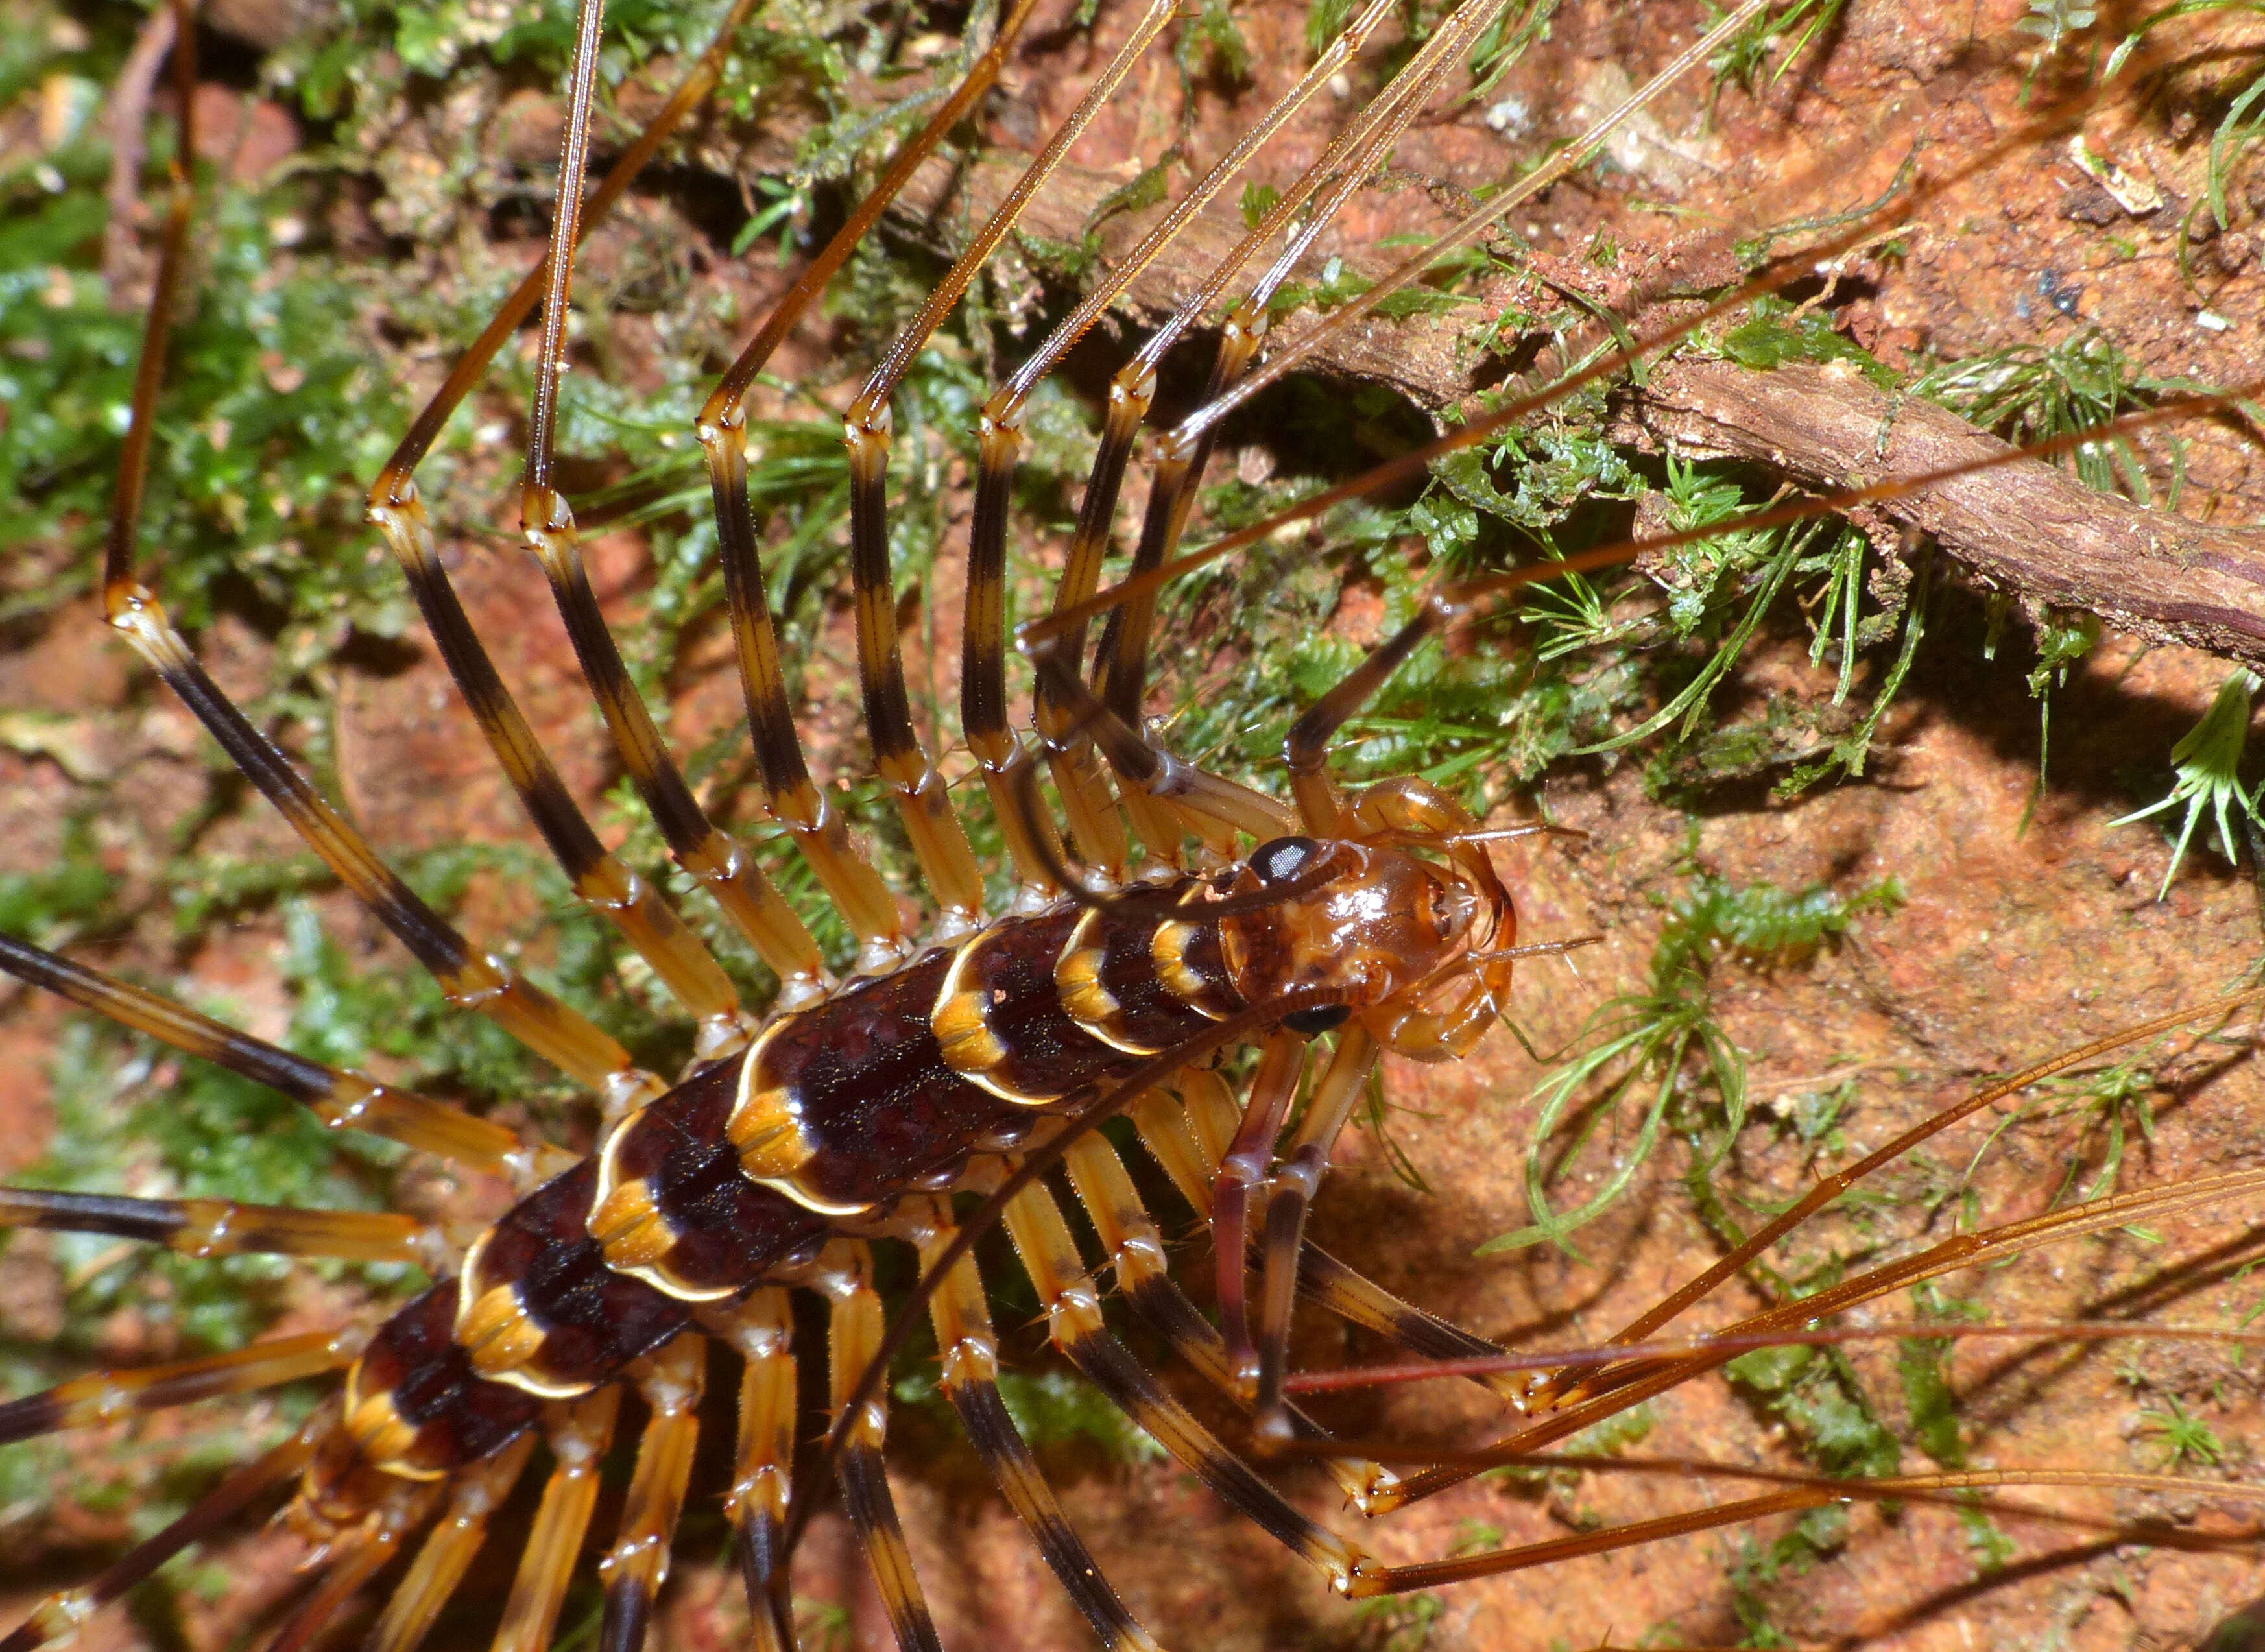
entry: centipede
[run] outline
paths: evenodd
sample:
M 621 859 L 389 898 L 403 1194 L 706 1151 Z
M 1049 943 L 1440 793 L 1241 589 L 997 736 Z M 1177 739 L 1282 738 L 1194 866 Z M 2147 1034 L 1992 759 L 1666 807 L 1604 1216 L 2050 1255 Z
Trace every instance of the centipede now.
M 0 909 L 17 1136 L 4 1151 L 0 1652 L 70 1645 L 826 1647 L 2238 1646 L 2259 1570 L 2256 777 L 2241 765 L 2265 619 L 2247 507 L 2260 376 L 2247 40 L 2209 8 L 1589 5 L 689 4 L 292 8 L 27 8 L 9 74 L 0 442 L 12 479 L 0 738 L 11 833 Z

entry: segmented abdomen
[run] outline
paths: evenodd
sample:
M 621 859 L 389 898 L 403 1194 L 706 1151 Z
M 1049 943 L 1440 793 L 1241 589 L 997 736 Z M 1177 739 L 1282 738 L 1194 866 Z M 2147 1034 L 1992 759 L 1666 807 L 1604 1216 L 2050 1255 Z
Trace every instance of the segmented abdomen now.
M 472 1246 L 461 1280 L 438 1284 L 382 1325 L 349 1378 L 346 1427 L 367 1460 L 398 1474 L 442 1475 L 498 1450 L 534 1422 L 544 1400 L 587 1393 L 688 1325 L 698 1304 L 730 1299 L 807 1260 L 843 1218 L 878 1215 L 906 1195 L 949 1188 L 973 1151 L 1009 1146 L 1033 1112 L 1073 1105 L 1243 1007 L 1225 964 L 1219 925 L 1203 916 L 1205 893 L 1232 882 L 1230 875 L 1180 884 L 1176 912 L 1162 918 L 1067 906 L 1003 922 L 773 1022 L 745 1052 L 707 1065 L 614 1128 L 600 1152 L 528 1196 Z

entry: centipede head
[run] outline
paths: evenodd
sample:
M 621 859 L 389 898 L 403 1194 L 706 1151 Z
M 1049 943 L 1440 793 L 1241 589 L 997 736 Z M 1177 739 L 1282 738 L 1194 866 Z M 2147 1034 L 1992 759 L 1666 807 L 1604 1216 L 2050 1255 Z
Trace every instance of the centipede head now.
M 1516 925 L 1513 902 L 1482 845 L 1465 841 L 1478 825 L 1459 804 L 1421 780 L 1403 779 L 1378 785 L 1358 797 L 1341 816 L 1341 836 L 1278 838 L 1255 849 L 1228 892 L 1237 898 L 1278 891 L 1281 899 L 1241 911 L 1220 921 L 1226 960 L 1240 991 L 1253 1003 L 1294 993 L 1323 995 L 1326 1001 L 1284 1018 L 1297 1032 L 1320 1033 L 1354 1018 L 1383 1045 L 1417 1061 L 1447 1061 L 1466 1055 L 1507 1001 Z

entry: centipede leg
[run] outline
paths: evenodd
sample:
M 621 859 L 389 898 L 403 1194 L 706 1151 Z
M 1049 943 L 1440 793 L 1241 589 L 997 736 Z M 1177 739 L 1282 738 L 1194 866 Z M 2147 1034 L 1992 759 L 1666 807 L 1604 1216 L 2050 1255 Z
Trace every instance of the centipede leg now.
M 311 1458 L 321 1433 L 335 1421 L 335 1409 L 325 1407 L 288 1439 L 234 1474 L 176 1521 L 138 1545 L 90 1583 L 49 1595 L 34 1608 L 25 1622 L 0 1641 L 0 1652 L 33 1652 L 74 1641 L 87 1620 L 103 1606 L 125 1596 L 180 1552 L 221 1529 L 296 1475 Z
M 1140 1139 L 1195 1210 L 1208 1217 L 1218 1167 L 1242 1116 L 1230 1090 L 1213 1073 L 1192 1069 L 1175 1080 L 1177 1100 L 1155 1092 L 1136 1103 L 1131 1113 Z M 1503 1351 L 1498 1345 L 1415 1306 L 1369 1280 L 1307 1239 L 1300 1246 L 1299 1287 L 1310 1301 L 1336 1317 L 1372 1330 L 1395 1346 L 1423 1357 L 1442 1359 L 1484 1357 Z M 1507 1401 L 1517 1403 L 1525 1394 L 1521 1379 L 1506 1374 L 1474 1379 Z
M 890 397 L 914 357 L 1019 218 L 1031 198 L 1104 106 L 1174 14 L 1171 0 L 1151 0 L 1125 41 L 932 294 L 913 323 L 893 341 L 843 421 L 851 466 L 851 540 L 864 707 L 878 766 L 892 786 L 933 893 L 950 922 L 980 895 L 980 883 L 955 818 L 947 832 L 942 784 L 912 728 L 897 632 L 886 530 L 885 481 L 891 432 Z M 1112 877 L 1121 877 L 1125 850 L 1123 825 L 1108 800 L 1077 789 L 1074 775 L 1062 798 L 1073 836 L 1084 856 Z M 974 644 L 979 672 L 967 684 L 971 738 L 980 738 L 993 760 L 1004 763 L 1003 706 L 979 639 Z M 1019 440 L 1019 413 L 1001 421 L 986 420 L 981 433 L 985 479 L 978 486 L 994 496 L 981 520 L 1003 525 L 1005 460 Z M 969 634 L 980 640 L 993 630 L 989 615 L 979 615 Z M 980 542 L 972 555 L 979 567 L 990 554 Z
M 698 1432 L 698 1407 L 703 1387 L 707 1346 L 705 1339 L 686 1332 L 640 1362 L 632 1378 L 650 1409 L 615 1545 L 599 1567 L 605 1598 L 598 1642 L 600 1652 L 642 1652 L 656 1597 L 666 1576 L 671 1549 L 688 1482 Z
M 1257 1354 L 1251 1338 L 1246 1294 L 1249 1226 L 1253 1202 L 1265 1183 L 1275 1156 L 1276 1145 L 1298 1091 L 1306 1062 L 1307 1039 L 1285 1027 L 1268 1036 L 1240 1126 L 1220 1161 L 1210 1214 L 1216 1250 L 1218 1299 L 1231 1380 L 1239 1394 L 1256 1398 L 1259 1372 Z
M 1156 1644 L 1117 1595 L 1064 1513 L 1006 1408 L 997 1386 L 998 1350 L 979 1274 L 972 1259 L 962 1257 L 951 1269 L 929 1304 L 942 1358 L 942 1385 L 974 1448 L 1074 1603 L 1111 1652 L 1156 1652 Z M 919 1234 L 923 1269 L 932 1263 L 956 1233 L 946 1220 L 934 1220 Z
M 419 416 L 370 491 L 368 513 L 399 562 L 431 634 L 478 726 L 547 847 L 587 906 L 613 922 L 699 1024 L 699 1053 L 722 1055 L 743 1035 L 736 989 L 658 889 L 604 848 L 563 782 L 469 621 L 441 557 L 413 474 L 436 433 L 540 300 L 547 284 L 548 259 L 509 295 Z M 734 37 L 755 0 L 737 0 L 708 47 L 652 122 L 611 169 L 580 217 L 582 235 L 608 211 L 667 137 L 712 91 Z
M 493 1652 L 549 1652 L 557 1618 L 594 1506 L 600 1482 L 600 1463 L 610 1444 L 621 1396 L 619 1385 L 609 1385 L 578 1400 L 557 1403 L 549 1413 L 546 1433 L 556 1463 L 546 1487 L 493 1642 Z
M 310 1333 L 259 1342 L 223 1354 L 132 1370 L 89 1373 L 37 1394 L 0 1404 L 0 1445 L 68 1429 L 83 1427 L 224 1395 L 258 1391 L 346 1366 L 358 1355 L 364 1337 L 357 1331 Z
M 1297 1510 L 1191 1415 L 1103 1325 L 1097 1291 L 1088 1276 L 1059 1209 L 1042 1186 L 1024 1188 L 1007 1205 L 1003 1223 L 1047 1313 L 1050 1334 L 1056 1347 L 1120 1409 L 1221 1497 L 1341 1589 L 1368 1562 L 1358 1548 Z
M 449 1501 L 387 1604 L 370 1638 L 368 1652 L 416 1652 L 443 1607 L 455 1593 L 484 1540 L 492 1515 L 516 1485 L 532 1453 L 535 1437 L 529 1432 L 489 1459 L 463 1472 L 450 1488 Z
M 107 622 L 182 701 L 248 780 L 267 797 L 304 841 L 433 976 L 453 1003 L 486 1014 L 521 1043 L 615 1105 L 659 1091 L 659 1081 L 636 1066 L 623 1047 L 593 1023 L 474 947 L 407 885 L 347 820 L 249 720 L 206 672 L 135 570 L 142 499 L 175 300 L 186 265 L 193 192 L 186 166 L 194 153 L 194 33 L 186 0 L 176 0 L 183 21 L 173 50 L 181 127 L 157 285 L 142 344 L 105 557 L 100 593 Z
M 786 1578 L 790 1560 L 785 1543 L 791 1505 L 797 1388 L 796 1362 L 791 1350 L 792 1306 L 783 1288 L 759 1287 L 727 1314 L 715 1314 L 711 1326 L 746 1361 L 741 1380 L 737 1466 L 725 1508 L 732 1527 L 758 1652 L 793 1652 L 795 1637 Z
M 887 1481 L 882 1454 L 886 1426 L 886 1402 L 877 1393 L 846 1425 L 837 1470 L 848 1517 L 860 1540 L 901 1652 L 941 1652 L 941 1644 L 912 1560 Z M 812 1283 L 830 1301 L 829 1378 L 836 1415 L 848 1404 L 856 1385 L 877 1355 L 886 1323 L 883 1306 L 872 1284 L 870 1251 L 861 1241 L 837 1241 L 827 1246 Z
M 1270 1182 L 1256 1341 L 1257 1430 L 1259 1438 L 1290 1437 L 1292 1430 L 1284 1406 L 1283 1380 L 1306 1221 L 1334 1146 L 1380 1057 L 1378 1045 L 1357 1022 L 1344 1027 L 1329 1063 L 1316 1083 L 1298 1131 Z
M 1198 288 L 1148 339 L 1112 382 L 1111 405 L 1146 393 L 1166 352 L 1220 299 L 1242 269 L 1275 237 L 1290 230 L 1288 241 L 1258 281 L 1227 317 L 1203 404 L 1215 401 L 1244 375 L 1264 338 L 1269 302 L 1301 258 L 1420 112 L 1429 90 L 1502 10 L 1490 0 L 1461 7 L 1431 34 L 1390 83 L 1285 190 L 1242 240 L 1212 268 Z M 1218 434 L 1211 424 L 1186 440 L 1164 443 L 1157 461 L 1129 579 L 1136 580 L 1169 558 L 1183 528 Z M 1105 705 L 1129 728 L 1140 728 L 1148 637 L 1154 609 L 1154 591 L 1143 586 L 1139 595 L 1111 611 L 1095 666 L 1094 682 Z M 1126 807 L 1137 820 L 1171 819 L 1198 833 L 1215 854 L 1231 853 L 1234 834 L 1217 816 L 1156 801 L 1141 787 L 1126 787 Z M 1111 455 L 1104 439 L 1081 516 L 1079 535 L 1106 531 L 1121 478 L 1103 469 Z M 1089 598 L 1092 571 L 1076 564 L 1074 547 L 1056 612 Z M 1333 47 L 1356 50 L 1378 19 L 1365 12 L 1352 19 Z M 1082 647 L 1082 627 L 1067 631 L 1065 653 L 1074 661 Z M 1068 720 L 1065 705 L 1042 697 L 1057 722 Z
M 1249 1408 L 1232 1381 L 1225 1342 L 1168 1272 L 1162 1234 L 1143 1204 L 1113 1146 L 1098 1133 L 1083 1138 L 1071 1147 L 1064 1162 L 1081 1205 L 1087 1211 L 1113 1270 L 1114 1287 L 1146 1324 L 1166 1339 L 1174 1352 L 1223 1395 Z M 1376 1503 L 1395 1478 L 1380 1465 L 1360 1458 L 1330 1456 L 1322 1463 L 1351 1503 L 1366 1510 Z M 1286 1401 L 1281 1408 L 1297 1439 L 1325 1443 L 1328 1432 Z
M 310 1108 L 328 1125 L 364 1130 L 470 1168 L 499 1173 L 524 1168 L 517 1140 L 509 1132 L 439 1103 L 387 1086 L 360 1073 L 326 1066 L 90 967 L 10 936 L 0 935 L 0 970 L 101 1014 L 106 1018 L 274 1089 Z
M 1151 266 L 1297 112 L 1351 62 L 1387 13 L 1388 6 L 1373 0 L 1328 45 L 1298 81 L 1274 103 L 1080 303 L 985 404 L 980 425 L 980 462 L 971 536 L 970 583 L 963 677 L 963 722 L 1001 813 L 1016 789 L 1007 767 L 1016 755 L 1005 714 L 1003 580 L 1007 511 L 1028 398 L 1035 388 L 1143 271 Z M 1055 598 L 1057 610 L 1083 602 L 1093 592 L 1132 442 L 1154 393 L 1154 357 L 1145 359 L 1112 382 L 1104 426 Z M 1112 877 L 1120 875 L 1121 846 L 1111 816 L 1109 794 L 1089 744 L 1076 734 L 1067 710 L 1042 692 L 1035 707 L 1038 727 L 1076 839 L 1089 858 Z M 1170 810 L 1128 795 L 1125 804 L 1152 855 L 1177 862 L 1183 828 Z M 1064 647 L 1073 659 L 1082 653 L 1082 632 L 1072 632 Z
M 365 1262 L 403 1262 L 430 1265 L 443 1261 L 450 1254 L 437 1228 L 395 1212 L 312 1210 L 246 1204 L 215 1198 L 149 1199 L 0 1187 L 0 1227 L 33 1227 L 49 1231 L 93 1233 L 161 1245 L 193 1257 L 270 1254 Z
M 579 9 L 557 194 L 546 271 L 543 322 L 521 499 L 522 532 L 541 562 L 589 688 L 600 705 L 618 754 L 679 866 L 707 887 L 728 918 L 798 997 L 821 987 L 826 974 L 814 940 L 747 851 L 710 821 L 667 750 L 600 610 L 580 550 L 579 531 L 572 508 L 554 481 L 558 385 L 564 368 L 573 253 L 582 212 L 591 109 L 603 18 L 603 0 L 584 0 Z

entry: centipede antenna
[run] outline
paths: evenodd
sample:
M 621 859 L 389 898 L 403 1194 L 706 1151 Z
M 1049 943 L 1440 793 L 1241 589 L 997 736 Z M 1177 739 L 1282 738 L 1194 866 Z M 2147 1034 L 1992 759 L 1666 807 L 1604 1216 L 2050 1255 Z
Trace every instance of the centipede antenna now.
M 503 1173 L 526 1159 L 514 1135 L 502 1127 L 352 1071 L 331 1067 L 244 1033 L 187 1008 L 26 942 L 0 934 L 0 969 L 175 1048 L 258 1082 L 308 1107 L 329 1126 L 362 1130 L 471 1168 Z
M 789 834 L 863 947 L 859 968 L 877 972 L 904 956 L 907 947 L 896 903 L 830 799 L 812 784 L 793 718 L 760 559 L 747 485 L 746 398 L 763 365 L 927 157 L 992 86 L 1032 13 L 1037 0 L 1015 0 L 989 43 L 921 132 L 901 149 L 877 185 L 774 309 L 704 405 L 696 426 L 708 470 L 735 647 L 766 811 Z

